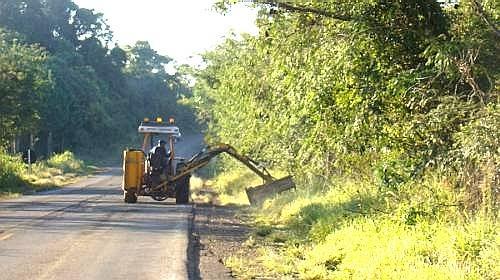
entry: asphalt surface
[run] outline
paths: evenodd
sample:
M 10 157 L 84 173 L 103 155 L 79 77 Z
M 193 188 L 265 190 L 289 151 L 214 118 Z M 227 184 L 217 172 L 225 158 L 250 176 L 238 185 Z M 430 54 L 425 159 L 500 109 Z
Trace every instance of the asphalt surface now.
M 188 205 L 177 205 L 170 199 L 164 202 L 156 202 L 146 197 L 140 197 L 137 204 L 124 204 L 120 187 L 122 170 L 115 168 L 104 174 L 91 177 L 81 183 L 58 190 L 23 197 L 16 199 L 0 201 L 0 279 L 165 279 L 188 279 L 188 240 L 192 206 Z

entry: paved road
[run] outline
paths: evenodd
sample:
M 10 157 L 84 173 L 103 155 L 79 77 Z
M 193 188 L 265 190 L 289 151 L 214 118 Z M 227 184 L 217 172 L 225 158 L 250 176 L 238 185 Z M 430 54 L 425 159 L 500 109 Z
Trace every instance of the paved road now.
M 82 183 L 59 190 L 35 195 L 25 196 L 17 199 L 0 201 L 0 279 L 173 279 L 188 279 L 188 231 L 192 210 L 192 206 L 177 206 L 170 200 L 163 202 L 156 202 L 146 197 L 140 197 L 137 204 L 123 204 L 120 186 L 122 172 L 116 168 L 110 173 L 92 177 Z

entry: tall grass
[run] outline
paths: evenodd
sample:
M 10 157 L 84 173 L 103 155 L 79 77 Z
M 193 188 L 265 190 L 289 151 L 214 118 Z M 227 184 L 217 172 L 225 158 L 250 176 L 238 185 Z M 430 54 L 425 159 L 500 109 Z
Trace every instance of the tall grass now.
M 25 171 L 25 166 L 22 162 L 18 157 L 10 156 L 4 153 L 0 149 L 0 196 L 3 193 L 8 193 L 19 192 L 22 190 L 23 182 L 21 175 Z
M 56 154 L 46 160 L 35 163 L 29 169 L 27 164 L 23 163 L 20 157 L 10 155 L 0 152 L 0 196 L 7 196 L 18 195 L 25 192 L 30 192 L 64 185 L 73 181 L 79 176 L 88 174 L 91 170 L 84 162 L 76 158 L 73 153 L 67 151 L 61 154 Z
M 252 243 L 259 247 L 260 259 L 248 260 L 232 257 L 226 258 L 226 264 L 245 279 L 260 276 L 283 279 L 291 278 L 310 279 L 500 279 L 500 229 L 497 216 L 491 212 L 478 212 L 471 215 L 461 201 L 462 196 L 438 178 L 431 177 L 422 181 L 403 184 L 397 189 L 384 189 L 375 181 L 347 178 L 338 178 L 334 180 L 321 182 L 299 182 L 298 190 L 279 195 L 265 203 L 261 209 L 255 209 L 256 230 L 250 239 L 258 241 Z M 262 269 L 247 269 L 255 265 Z M 237 177 L 236 173 L 224 176 Z
M 65 173 L 81 173 L 85 171 L 87 167 L 82 160 L 77 159 L 73 153 L 68 151 L 63 152 L 65 153 L 60 154 L 56 154 L 49 158 L 46 162 L 42 162 L 42 168 L 44 164 L 46 167 L 55 168 L 61 170 Z

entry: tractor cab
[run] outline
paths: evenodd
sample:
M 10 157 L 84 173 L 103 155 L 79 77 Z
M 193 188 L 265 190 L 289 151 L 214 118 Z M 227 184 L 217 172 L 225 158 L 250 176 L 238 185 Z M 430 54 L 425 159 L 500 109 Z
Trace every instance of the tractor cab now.
M 151 120 L 146 117 L 140 124 L 138 130 L 139 133 L 144 135 L 142 150 L 146 153 L 152 149 L 157 141 L 162 139 L 166 141 L 170 144 L 170 142 L 175 143 L 177 138 L 180 138 L 181 134 L 179 128 L 175 124 L 175 120 L 170 117 L 168 123 L 163 122 L 163 118 L 156 118 L 155 120 Z M 172 151 L 174 147 L 170 147 Z
M 180 131 L 173 118 L 169 118 L 168 122 L 164 122 L 162 118 L 159 117 L 153 120 L 146 118 L 141 122 L 138 128 L 138 132 L 143 135 L 143 141 L 141 150 L 128 150 L 124 152 L 124 167 L 125 173 L 123 185 L 125 202 L 132 203 L 136 202 L 138 196 L 149 196 L 158 201 L 162 201 L 170 197 L 175 197 L 178 203 L 188 203 L 188 190 L 183 189 L 189 189 L 189 175 L 181 179 L 174 182 L 168 179 L 176 175 L 179 164 L 184 159 L 175 157 L 175 143 L 180 135 Z
M 163 160 L 155 158 L 162 155 L 167 156 L 168 166 L 164 173 L 171 175 L 175 175 L 177 162 L 183 160 L 183 159 L 175 157 L 175 144 L 180 136 L 180 130 L 175 124 L 174 118 L 169 118 L 168 123 L 163 122 L 162 118 L 159 117 L 154 120 L 144 119 L 139 126 L 138 132 L 143 135 L 143 142 L 142 149 L 146 156 L 150 169 L 157 169 L 158 167 L 153 165 L 159 161 Z M 160 142 L 165 143 L 165 147 L 161 147 L 162 153 L 154 153 L 154 150 L 159 148 L 158 146 Z

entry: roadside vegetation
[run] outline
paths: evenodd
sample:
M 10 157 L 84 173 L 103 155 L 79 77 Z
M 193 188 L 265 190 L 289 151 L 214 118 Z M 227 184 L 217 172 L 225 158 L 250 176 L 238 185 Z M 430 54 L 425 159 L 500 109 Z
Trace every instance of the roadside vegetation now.
M 22 159 L 18 156 L 7 155 L 6 153 L 0 151 L 0 198 L 12 197 L 20 195 L 24 193 L 29 193 L 59 187 L 73 182 L 79 177 L 84 176 L 96 171 L 95 167 L 87 165 L 81 160 L 77 159 L 73 153 L 67 151 L 61 154 L 56 154 L 46 160 L 43 160 L 32 165 L 30 170 L 27 164 L 23 163 Z
M 442 6 L 431 0 L 399 1 L 330 1 L 254 1 L 260 10 L 258 21 L 259 35 L 228 39 L 215 50 L 205 54 L 206 68 L 198 70 L 194 94 L 191 103 L 208 126 L 208 141 L 228 143 L 273 169 L 285 171 L 295 176 L 297 190 L 279 195 L 254 208 L 254 234 L 246 241 L 247 249 L 258 250 L 258 258 L 227 257 L 223 261 L 241 278 L 265 277 L 285 279 L 500 279 L 500 225 L 498 219 L 500 176 L 499 34 L 497 25 L 500 18 L 498 1 L 463 0 L 457 5 Z M 243 186 L 258 185 L 248 172 L 235 169 L 224 160 L 218 163 L 223 173 L 217 173 L 211 185 L 221 193 L 222 203 L 244 203 Z M 219 9 L 226 10 L 235 1 L 219 1 Z
M 50 1 L 35 0 L 21 1 L 14 0 L 0 2 L 0 147 L 11 148 L 14 143 L 32 135 L 35 143 L 30 143 L 40 154 L 62 153 L 67 150 L 96 157 L 105 154 L 119 154 L 124 146 L 135 146 L 138 142 L 137 125 L 144 118 L 175 116 L 184 133 L 197 130 L 196 122 L 192 110 L 181 101 L 191 94 L 183 78 L 176 74 L 167 73 L 166 67 L 174 62 L 168 56 L 159 54 L 147 41 L 139 41 L 129 46 L 119 46 L 112 43 L 113 35 L 104 15 L 93 10 L 80 7 L 70 0 Z M 16 145 L 16 152 L 22 151 L 29 144 L 24 140 Z
M 198 127 L 192 109 L 182 102 L 191 94 L 186 81 L 178 74 L 167 73 L 166 67 L 174 62 L 168 56 L 159 54 L 147 41 L 139 41 L 129 46 L 119 46 L 112 43 L 113 35 L 104 15 L 93 10 L 80 7 L 70 0 L 52 1 L 33 0 L 23 1 L 12 0 L 0 2 L 0 192 L 1 196 L 16 194 L 62 185 L 69 182 L 77 175 L 84 175 L 90 170 L 69 151 L 75 152 L 87 161 L 101 165 L 116 164 L 120 160 L 122 148 L 140 146 L 137 130 L 138 123 L 145 118 L 174 116 L 183 133 L 196 132 Z M 47 160 L 34 164 L 30 173 L 16 154 L 25 151 L 30 147 L 40 157 L 46 157 L 58 153 Z
M 300 182 L 296 191 L 283 193 L 267 201 L 261 207 L 252 207 L 254 232 L 248 239 L 243 250 L 257 250 L 259 257 L 251 260 L 241 257 L 228 256 L 223 261 L 239 278 L 248 279 L 263 277 L 282 279 L 492 279 L 498 279 L 500 272 L 497 264 L 500 259 L 499 235 L 500 229 L 497 217 L 492 217 L 484 208 L 480 213 L 472 214 L 463 211 L 463 197 L 468 194 L 456 192 L 437 178 L 429 178 L 424 181 L 406 183 L 397 190 L 389 191 L 381 189 L 379 184 L 368 179 L 344 177 L 327 182 Z M 216 177 L 213 185 L 239 182 L 238 178 L 255 178 L 249 172 L 237 171 Z M 225 202 L 247 205 L 243 186 L 250 186 L 242 182 L 240 192 L 224 192 Z

